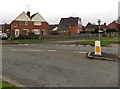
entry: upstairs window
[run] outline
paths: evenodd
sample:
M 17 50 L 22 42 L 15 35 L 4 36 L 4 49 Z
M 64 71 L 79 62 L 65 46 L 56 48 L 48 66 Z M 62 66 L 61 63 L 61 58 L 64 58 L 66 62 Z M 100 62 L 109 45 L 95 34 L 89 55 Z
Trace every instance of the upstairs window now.
M 28 22 L 26 21 L 20 21 L 20 25 L 28 25 Z
M 41 22 L 40 21 L 36 21 L 35 20 L 34 25 L 39 26 L 37 25 L 41 25 Z

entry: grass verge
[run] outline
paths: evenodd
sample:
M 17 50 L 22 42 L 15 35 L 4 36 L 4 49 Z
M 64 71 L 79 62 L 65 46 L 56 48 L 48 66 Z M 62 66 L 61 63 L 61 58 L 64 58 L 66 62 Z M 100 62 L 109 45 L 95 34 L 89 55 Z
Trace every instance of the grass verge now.
M 5 81 L 1 81 L 0 79 L 0 85 L 1 89 L 20 89 L 16 87 L 16 86 L 9 83 Z
M 109 46 L 111 44 L 118 44 L 118 42 L 120 42 L 120 41 L 105 41 L 101 41 L 101 45 L 104 46 Z M 76 43 L 79 43 L 77 44 L 84 45 L 93 45 L 94 46 L 95 45 L 95 41 L 81 41 Z
M 55 41 L 59 41 L 70 40 L 97 40 L 99 38 L 97 37 L 85 37 L 77 38 L 66 37 L 64 38 L 49 39 L 25 39 L 13 40 L 5 42 L 2 43 L 4 44 L 17 43 L 34 43 L 37 42 L 35 43 L 40 42 Z M 101 37 L 101 40 L 110 39 L 114 37 L 112 37 Z

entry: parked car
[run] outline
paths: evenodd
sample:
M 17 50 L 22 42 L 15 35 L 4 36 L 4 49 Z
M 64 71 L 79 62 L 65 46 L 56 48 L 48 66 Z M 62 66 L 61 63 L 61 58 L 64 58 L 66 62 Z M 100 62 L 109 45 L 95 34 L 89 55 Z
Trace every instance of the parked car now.
M 4 40 L 8 39 L 8 37 L 6 33 L 0 33 L 0 39 Z

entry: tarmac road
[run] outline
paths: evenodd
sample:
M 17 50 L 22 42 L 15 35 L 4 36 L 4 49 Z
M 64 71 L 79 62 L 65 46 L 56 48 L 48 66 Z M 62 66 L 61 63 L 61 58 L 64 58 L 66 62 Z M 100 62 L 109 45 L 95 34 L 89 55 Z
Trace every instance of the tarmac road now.
M 45 44 L 40 43 L 42 44 L 27 44 L 3 45 L 2 56 L 2 68 L 3 76 L 5 76 L 20 83 L 21 84 L 27 87 L 117 87 L 118 85 L 118 62 L 95 60 L 88 59 L 86 56 L 86 52 L 93 51 L 94 51 L 94 47 L 88 46 L 84 47 L 86 46 L 65 45 L 61 45 L 53 44 L 55 45 L 44 43 Z M 117 49 L 115 48 L 111 48 L 105 47 L 101 50 L 108 52 L 116 54 L 117 53 Z

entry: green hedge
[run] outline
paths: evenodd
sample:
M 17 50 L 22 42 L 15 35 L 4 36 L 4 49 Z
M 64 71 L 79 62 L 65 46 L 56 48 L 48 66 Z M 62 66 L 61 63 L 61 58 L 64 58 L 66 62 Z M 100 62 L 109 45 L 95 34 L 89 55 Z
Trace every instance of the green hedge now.
M 20 35 L 15 39 L 38 39 L 39 37 L 39 35 Z

